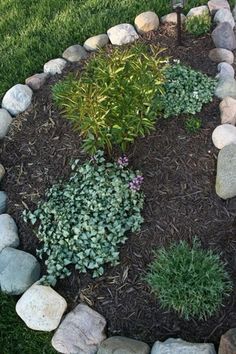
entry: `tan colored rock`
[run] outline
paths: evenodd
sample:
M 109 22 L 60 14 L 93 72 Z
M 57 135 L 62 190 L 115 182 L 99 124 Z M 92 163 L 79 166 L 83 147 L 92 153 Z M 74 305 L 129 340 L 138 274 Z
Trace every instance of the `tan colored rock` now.
M 5 174 L 5 169 L 3 165 L 1 163 L 0 166 L 0 183 L 3 178 Z
M 226 49 L 220 48 L 215 48 L 211 50 L 210 50 L 209 54 L 209 58 L 214 62 L 218 63 L 225 62 L 229 64 L 233 64 L 234 60 L 234 54 L 230 51 Z
M 66 354 L 72 354 L 70 353 L 79 354 L 96 354 L 99 346 L 106 338 L 105 332 L 106 322 L 105 318 L 91 308 L 84 304 L 79 304 L 74 310 L 67 314 L 52 338 L 52 345 L 58 352 Z
M 230 97 L 225 97 L 221 102 L 219 108 L 220 106 L 221 118 L 221 124 L 229 124 L 236 125 L 236 100 Z
M 137 32 L 141 34 L 155 30 L 157 30 L 159 26 L 159 19 L 156 13 L 151 11 L 147 11 L 142 13 L 135 18 L 135 25 Z
M 88 51 L 94 51 L 98 50 L 98 49 L 103 47 L 108 44 L 109 40 L 107 34 L 99 34 L 101 35 L 94 36 L 87 39 L 84 44 L 84 48 Z
M 210 11 L 210 12 L 213 16 L 218 10 L 223 9 L 229 9 L 230 11 L 230 6 L 227 0 L 212 0 L 208 1 L 208 7 Z
M 104 341 L 102 343 L 98 350 L 97 354 L 124 354 L 122 353 L 129 354 L 148 354 L 150 353 L 150 349 L 148 345 L 146 343 L 136 340 L 120 336 L 113 336 L 115 337 L 111 337 Z
M 35 283 L 26 291 L 18 301 L 16 305 L 16 311 L 19 316 L 25 323 L 28 327 L 34 330 L 43 331 L 47 331 L 49 332 L 55 330 L 58 326 L 65 311 L 67 306 L 65 299 L 50 287 L 41 285 Z
M 234 328 L 229 330 L 225 333 L 225 334 L 221 336 L 220 344 L 218 354 L 235 354 L 236 352 L 236 328 Z
M 26 85 L 28 85 L 32 90 L 36 91 L 40 89 L 46 82 L 47 78 L 49 77 L 49 73 L 39 73 L 35 74 L 25 80 Z
M 176 12 L 172 12 L 174 13 L 170 13 L 162 17 L 161 18 L 161 23 L 166 24 L 166 23 L 177 24 L 177 16 Z M 186 16 L 183 14 L 181 14 L 181 22 L 184 23 L 186 19 Z
M 190 9 L 190 10 L 186 16 L 187 18 L 197 16 L 201 16 L 207 14 L 209 14 L 209 10 L 208 6 L 204 5 L 196 7 Z

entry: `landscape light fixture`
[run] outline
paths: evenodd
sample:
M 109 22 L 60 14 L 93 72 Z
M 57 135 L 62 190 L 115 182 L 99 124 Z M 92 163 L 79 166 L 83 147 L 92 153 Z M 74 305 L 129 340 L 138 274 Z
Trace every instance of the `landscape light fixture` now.
M 182 32 L 181 23 L 181 13 L 182 15 L 183 8 L 185 4 L 185 0 L 172 0 L 172 7 L 175 12 L 176 12 L 177 16 L 177 45 L 180 46 L 182 45 L 181 30 Z

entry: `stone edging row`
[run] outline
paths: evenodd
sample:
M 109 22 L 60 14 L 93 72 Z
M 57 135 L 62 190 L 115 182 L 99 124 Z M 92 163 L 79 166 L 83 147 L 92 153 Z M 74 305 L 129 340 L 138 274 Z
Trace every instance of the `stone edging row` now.
M 17 249 L 20 242 L 16 223 L 10 215 L 6 214 L 7 202 L 7 194 L 0 190 L 0 286 L 2 292 L 13 295 L 19 295 L 23 294 L 16 304 L 16 312 L 30 329 L 44 331 L 52 331 L 57 329 L 52 340 L 53 347 L 60 353 L 67 353 L 112 354 L 117 350 L 127 353 L 150 354 L 150 348 L 146 343 L 123 337 L 111 337 L 107 339 L 105 332 L 107 324 L 105 318 L 85 304 L 79 304 L 61 320 L 67 308 L 66 300 L 50 287 L 41 285 L 37 282 L 40 277 L 40 266 L 36 258 L 30 254 Z M 211 36 L 217 48 L 208 53 L 211 60 L 218 62 L 218 83 L 215 94 L 222 99 L 220 106 L 222 124 L 214 130 L 212 138 L 215 146 L 221 149 L 218 161 L 216 191 L 223 199 L 230 198 L 223 187 L 222 193 L 222 177 L 220 170 L 222 155 L 228 154 L 228 146 L 234 153 L 233 157 L 236 161 L 236 132 L 232 142 L 230 133 L 226 138 L 227 132 L 231 129 L 236 131 L 236 83 L 234 76 L 234 71 L 231 65 L 234 61 L 234 54 L 230 51 L 236 49 L 236 39 L 233 31 L 236 17 L 236 5 L 234 11 L 234 19 L 231 13 L 227 0 L 210 0 L 207 5 L 194 8 L 189 11 L 187 17 L 199 15 L 206 11 L 212 14 L 217 25 Z M 43 86 L 50 75 L 61 74 L 68 62 L 78 62 L 87 58 L 89 52 L 94 51 L 110 42 L 114 45 L 122 45 L 134 42 L 142 34 L 159 28 L 159 17 L 153 12 L 149 11 L 136 16 L 134 28 L 131 24 L 120 24 L 109 29 L 106 34 L 101 34 L 90 38 L 85 41 L 84 46 L 77 44 L 66 49 L 61 58 L 52 59 L 44 65 L 44 72 L 27 78 L 24 85 L 18 84 L 9 89 L 4 96 L 0 110 L 0 140 L 6 136 L 14 116 L 24 112 L 31 104 L 33 92 L 38 90 Z M 185 352 L 196 353 L 215 354 L 216 352 L 213 344 L 195 344 L 186 342 L 180 339 L 169 339 L 164 342 L 157 341 L 151 350 L 151 354 L 159 354 L 166 353 L 166 350 L 176 354 Z M 235 353 L 236 347 L 232 345 L 236 330 L 232 329 L 222 336 L 219 354 Z M 171 13 L 161 18 L 161 23 L 176 23 L 176 13 Z M 4 167 L 0 163 L 0 182 L 4 176 L 5 172 Z M 224 168 L 231 168 L 230 163 L 225 167 L 225 159 Z M 235 186 L 234 197 L 236 194 L 236 182 L 234 178 Z M 230 345 L 233 351 L 227 351 Z M 186 20 L 183 14 L 182 21 Z

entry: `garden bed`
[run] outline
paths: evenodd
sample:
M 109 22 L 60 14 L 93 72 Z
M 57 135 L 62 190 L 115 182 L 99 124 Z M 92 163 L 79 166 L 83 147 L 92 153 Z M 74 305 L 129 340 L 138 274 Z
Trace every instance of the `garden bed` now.
M 185 131 L 183 121 L 184 117 L 158 121 L 155 132 L 144 138 L 138 139 L 129 150 L 128 155 L 132 168 L 141 170 L 144 176 L 143 188 L 145 195 L 145 203 L 143 213 L 145 221 L 139 234 L 131 234 L 128 240 L 121 250 L 120 265 L 112 268 L 107 266 L 103 277 L 95 280 L 88 275 L 79 275 L 75 270 L 68 279 L 58 282 L 56 290 L 66 298 L 71 310 L 81 299 L 107 318 L 109 335 L 123 335 L 143 340 L 150 343 L 170 337 L 180 337 L 186 340 L 196 342 L 213 342 L 217 345 L 221 335 L 228 329 L 236 326 L 236 307 L 234 294 L 229 298 L 217 315 L 206 321 L 185 321 L 173 312 L 161 310 L 159 304 L 142 279 L 148 265 L 153 258 L 153 250 L 180 240 L 190 241 L 195 235 L 201 240 L 203 248 L 210 248 L 222 253 L 222 259 L 228 262 L 228 270 L 233 280 L 236 275 L 235 260 L 235 222 L 236 204 L 233 199 L 227 204 L 216 196 L 214 188 L 216 165 L 216 151 L 211 142 L 212 131 L 219 122 L 218 100 L 216 99 L 197 115 L 202 118 L 203 128 L 193 136 Z M 23 222 L 21 215 L 25 208 L 34 209 L 37 203 L 44 195 L 46 189 L 60 179 L 68 177 L 70 170 L 69 162 L 75 158 L 84 161 L 87 157 L 81 150 L 81 144 L 78 134 L 73 131 L 70 123 L 63 118 L 52 102 L 51 87 L 60 77 L 52 77 L 44 88 L 35 94 L 32 108 L 25 113 L 17 117 L 12 125 L 10 133 L 1 144 L 1 161 L 7 170 L 8 176 L 2 186 L 9 198 L 9 212 L 18 223 L 22 249 L 34 254 L 39 242 L 33 234 L 31 226 Z M 215 65 L 207 57 L 212 44 L 210 36 L 205 36 L 198 39 L 186 35 L 184 39 L 185 47 L 175 48 L 175 29 L 171 26 L 164 26 L 156 33 L 151 33 L 142 38 L 145 43 L 159 44 L 167 49 L 165 53 L 213 77 L 216 73 Z M 82 70 L 82 65 L 73 64 L 66 70 L 76 72 Z

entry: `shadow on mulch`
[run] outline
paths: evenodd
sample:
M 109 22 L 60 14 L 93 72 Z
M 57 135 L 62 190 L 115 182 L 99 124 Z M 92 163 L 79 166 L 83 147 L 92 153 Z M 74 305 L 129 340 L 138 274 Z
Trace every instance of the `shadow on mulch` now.
M 206 321 L 187 321 L 180 319 L 178 315 L 172 312 L 162 310 L 158 302 L 141 279 L 153 257 L 153 250 L 169 244 L 174 241 L 185 240 L 190 241 L 195 235 L 201 239 L 203 247 L 212 249 L 222 253 L 222 259 L 227 262 L 229 272 L 234 280 L 236 275 L 235 253 L 236 243 L 235 237 L 236 227 L 234 222 L 236 214 L 236 207 L 233 200 L 227 203 L 219 199 L 214 190 L 217 152 L 211 143 L 211 135 L 214 128 L 220 123 L 219 118 L 218 100 L 216 98 L 212 103 L 205 107 L 199 115 L 203 121 L 203 127 L 196 135 L 188 135 L 184 129 L 181 117 L 170 120 L 159 120 L 155 132 L 145 138 L 138 139 L 128 152 L 132 167 L 141 170 L 144 175 L 145 206 L 143 213 L 145 222 L 139 234 L 131 234 L 128 240 L 121 250 L 121 264 L 115 268 L 106 267 L 105 275 L 97 280 L 91 279 L 89 274 L 80 276 L 74 270 L 69 278 L 59 282 L 56 289 L 68 300 L 70 310 L 81 300 L 85 302 L 104 315 L 108 322 L 108 335 L 125 335 L 152 343 L 157 339 L 162 340 L 172 336 L 195 342 L 213 342 L 218 345 L 221 334 L 228 329 L 236 326 L 236 314 L 235 293 L 226 301 L 218 314 Z M 30 226 L 23 223 L 21 216 L 24 207 L 33 209 L 48 187 L 62 178 L 69 176 L 69 163 L 71 159 L 80 158 L 83 162 L 87 156 L 81 150 L 81 143 L 78 134 L 73 131 L 70 123 L 61 116 L 52 102 L 51 87 L 60 77 L 54 77 L 34 96 L 33 105 L 28 111 L 15 119 L 9 135 L 0 145 L 1 160 L 7 171 L 7 176 L 3 182 L 2 189 L 6 191 L 9 197 L 9 213 L 16 219 L 19 229 L 22 249 L 35 254 L 35 250 L 39 243 Z M 148 43 L 159 44 L 167 48 L 165 53 L 210 75 L 215 75 L 217 66 L 208 60 L 208 52 L 213 46 L 209 35 L 196 39 L 189 36 L 184 37 L 185 47 L 175 48 L 175 28 L 166 26 L 161 28 L 158 32 L 147 35 L 143 40 Z M 81 71 L 82 65 L 71 65 L 67 71 Z

